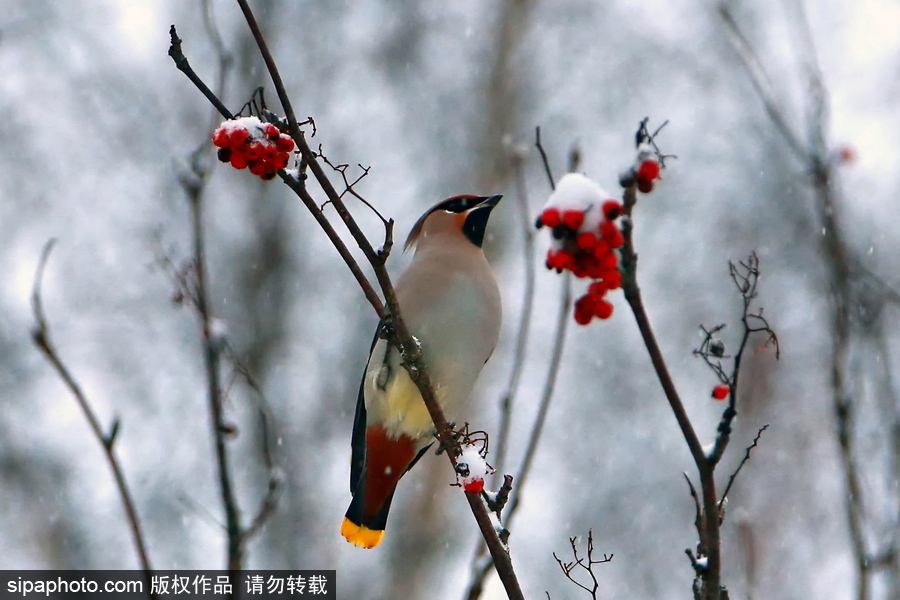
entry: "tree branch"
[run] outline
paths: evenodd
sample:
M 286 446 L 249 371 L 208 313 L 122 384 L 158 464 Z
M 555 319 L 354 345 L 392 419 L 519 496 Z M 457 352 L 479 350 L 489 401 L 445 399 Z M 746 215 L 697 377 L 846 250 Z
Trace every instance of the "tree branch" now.
M 150 588 L 152 570 L 140 522 L 131 493 L 114 449 L 116 438 L 120 428 L 118 419 L 114 420 L 109 433 L 105 434 L 98 418 L 92 408 L 88 399 L 62 360 L 51 339 L 49 326 L 43 309 L 41 288 L 44 270 L 56 240 L 51 238 L 44 246 L 35 275 L 32 290 L 31 301 L 35 324 L 32 334 L 33 341 L 54 368 L 66 386 L 74 396 L 95 437 L 101 445 L 108 464 L 113 474 L 116 486 L 123 505 L 132 534 L 133 540 L 144 575 L 146 585 Z M 152 593 L 151 598 L 157 597 Z
M 621 250 L 622 289 L 634 316 L 652 364 L 700 475 L 701 501 L 704 516 L 704 530 L 700 537 L 701 546 L 707 554 L 707 567 L 704 572 L 704 600 L 720 600 L 721 565 L 719 519 L 707 517 L 716 513 L 718 504 L 714 475 L 715 463 L 709 460 L 704 451 L 678 393 L 657 342 L 644 306 L 640 289 L 637 282 L 637 255 L 634 248 L 632 212 L 637 199 L 636 183 L 632 182 L 624 191 L 623 200 L 625 218 L 622 224 L 622 231 L 625 242 Z

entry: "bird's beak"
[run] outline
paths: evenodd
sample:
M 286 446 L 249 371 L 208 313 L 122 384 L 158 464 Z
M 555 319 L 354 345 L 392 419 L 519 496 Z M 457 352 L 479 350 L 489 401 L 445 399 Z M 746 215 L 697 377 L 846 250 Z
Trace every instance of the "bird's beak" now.
M 502 199 L 502 195 L 494 195 L 492 196 L 479 198 L 479 203 L 472 208 L 475 209 L 488 208 L 490 209 L 494 208 L 500 201 Z

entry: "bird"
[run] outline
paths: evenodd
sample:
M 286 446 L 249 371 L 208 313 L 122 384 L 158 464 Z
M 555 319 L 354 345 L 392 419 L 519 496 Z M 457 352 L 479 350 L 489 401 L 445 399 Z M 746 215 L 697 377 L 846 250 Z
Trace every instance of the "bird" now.
M 422 347 L 425 365 L 434 385 L 436 398 L 448 419 L 454 419 L 470 395 L 479 374 L 498 343 L 501 324 L 501 296 L 494 274 L 484 255 L 482 247 L 489 216 L 503 196 L 458 195 L 435 204 L 418 219 L 405 242 L 404 251 L 415 250 L 412 261 L 396 282 L 395 291 L 403 320 Z M 342 522 L 341 533 L 350 543 L 363 548 L 373 548 L 383 540 L 389 510 L 398 482 L 429 449 L 435 432 L 433 423 L 419 391 L 401 364 L 399 352 L 388 342 L 385 328 L 390 326 L 383 321 L 378 326 L 358 393 L 351 440 L 350 484 L 352 500 Z

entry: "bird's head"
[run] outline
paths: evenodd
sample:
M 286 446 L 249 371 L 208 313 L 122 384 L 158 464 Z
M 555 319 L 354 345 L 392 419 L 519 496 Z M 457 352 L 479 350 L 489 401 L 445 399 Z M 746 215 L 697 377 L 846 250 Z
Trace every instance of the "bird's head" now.
M 455 235 L 462 236 L 475 246 L 481 248 L 488 220 L 492 210 L 501 201 L 502 195 L 484 196 L 458 195 L 439 202 L 421 216 L 412 229 L 404 245 L 404 251 L 408 251 L 417 244 L 430 237 L 442 235 Z

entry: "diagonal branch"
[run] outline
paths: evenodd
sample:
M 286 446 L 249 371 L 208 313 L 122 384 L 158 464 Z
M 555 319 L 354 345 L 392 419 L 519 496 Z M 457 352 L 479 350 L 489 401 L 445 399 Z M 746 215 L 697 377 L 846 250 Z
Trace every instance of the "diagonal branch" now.
M 632 182 L 624 191 L 623 199 L 625 218 L 621 227 L 625 242 L 621 250 L 622 289 L 636 321 L 653 366 L 668 402 L 687 444 L 700 476 L 701 500 L 704 515 L 716 514 L 718 503 L 714 473 L 715 465 L 706 455 L 678 393 L 657 341 L 643 303 L 641 292 L 637 282 L 637 255 L 634 249 L 632 211 L 636 202 L 636 183 Z M 703 572 L 706 600 L 716 600 L 720 599 L 721 557 L 719 519 L 706 517 L 703 521 L 703 531 L 700 536 L 701 545 L 707 553 L 707 565 Z
M 758 430 L 757 434 L 750 446 L 746 448 L 745 454 L 734 473 L 731 475 L 719 502 L 719 509 L 721 510 L 727 500 L 728 494 L 739 473 L 745 464 L 749 461 L 752 449 L 756 448 L 763 432 L 769 427 L 768 423 Z
M 121 466 L 116 455 L 114 447 L 119 427 L 118 418 L 114 421 L 108 434 L 104 431 L 88 399 L 59 355 L 50 337 L 50 331 L 43 308 L 41 288 L 44 270 L 56 240 L 51 238 L 44 246 L 35 276 L 32 290 L 31 301 L 35 324 L 31 335 L 35 345 L 39 348 L 76 399 L 96 439 L 100 442 L 109 466 L 113 474 L 132 534 L 134 543 L 147 585 L 149 590 L 152 570 L 139 518 Z

